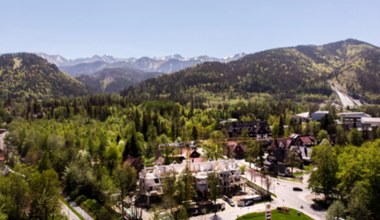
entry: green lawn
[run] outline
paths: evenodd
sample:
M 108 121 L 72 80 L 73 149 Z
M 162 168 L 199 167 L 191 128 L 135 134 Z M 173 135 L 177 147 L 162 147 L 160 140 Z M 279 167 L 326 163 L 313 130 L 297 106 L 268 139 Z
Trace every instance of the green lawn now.
M 313 220 L 312 218 L 308 216 L 301 212 L 300 216 L 298 216 L 297 211 L 293 209 L 289 209 L 289 213 L 281 213 L 275 209 L 271 211 L 271 220 Z M 265 219 L 265 213 L 263 212 L 259 212 L 261 213 L 250 213 L 239 217 L 237 220 L 261 220 Z

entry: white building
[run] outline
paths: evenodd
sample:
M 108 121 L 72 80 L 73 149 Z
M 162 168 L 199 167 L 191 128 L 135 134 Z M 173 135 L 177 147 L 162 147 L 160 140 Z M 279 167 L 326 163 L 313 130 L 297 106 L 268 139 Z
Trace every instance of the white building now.
M 202 194 L 206 193 L 208 189 L 208 184 L 207 182 L 209 174 L 213 173 L 215 171 L 218 175 L 221 181 L 221 187 L 225 193 L 235 187 L 240 187 L 242 183 L 240 176 L 240 167 L 236 161 L 232 160 L 216 160 L 218 161 L 195 162 L 193 163 L 189 161 L 178 164 L 174 163 L 169 165 L 156 166 L 152 167 L 145 167 L 139 174 L 139 182 L 140 194 L 147 196 L 158 195 L 158 196 L 163 193 L 162 186 L 162 180 L 167 172 L 173 172 L 177 177 L 184 172 L 187 165 L 195 181 L 195 186 L 196 190 Z

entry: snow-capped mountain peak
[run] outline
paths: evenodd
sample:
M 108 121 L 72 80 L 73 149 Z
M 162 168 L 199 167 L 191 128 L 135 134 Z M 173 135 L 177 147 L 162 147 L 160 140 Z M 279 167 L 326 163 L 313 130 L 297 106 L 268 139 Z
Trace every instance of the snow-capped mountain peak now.
M 85 74 L 90 74 L 97 69 L 97 71 L 101 68 L 130 67 L 148 72 L 154 72 L 171 73 L 205 62 L 229 62 L 240 58 L 246 54 L 244 52 L 223 58 L 216 58 L 205 55 L 188 58 L 183 57 L 179 54 L 175 54 L 161 57 L 151 57 L 129 58 L 117 58 L 107 55 L 101 55 L 103 56 L 96 55 L 87 58 L 67 59 L 58 55 L 49 55 L 41 53 L 38 53 L 38 55 L 46 59 L 51 63 L 55 64 L 63 70 L 73 75 L 77 75 L 78 73 Z

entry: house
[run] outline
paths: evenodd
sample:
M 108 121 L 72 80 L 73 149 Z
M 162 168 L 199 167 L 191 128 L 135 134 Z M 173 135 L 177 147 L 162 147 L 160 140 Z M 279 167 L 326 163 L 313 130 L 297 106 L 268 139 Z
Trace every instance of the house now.
M 240 136 L 245 132 L 250 137 L 262 137 L 266 136 L 267 137 L 271 135 L 270 127 L 266 121 L 262 121 L 258 120 L 259 121 L 234 121 L 229 123 L 225 123 L 221 124 L 223 130 L 227 130 L 229 137 L 235 137 Z
M 312 151 L 312 146 L 317 145 L 317 141 L 315 137 L 308 135 L 292 134 L 287 138 L 278 138 L 272 141 L 272 142 L 268 148 L 269 155 L 267 157 L 264 163 L 264 167 L 268 170 L 279 175 L 287 175 L 288 173 L 285 162 L 287 158 L 287 154 L 289 150 L 294 150 L 299 154 L 299 159 L 306 163 L 310 163 L 310 158 Z
M 289 137 L 291 141 L 290 141 L 289 145 L 309 147 L 317 145 L 317 139 L 314 137 L 310 135 L 309 135 L 291 134 Z
M 246 148 L 247 147 L 235 141 L 228 141 L 227 146 L 227 155 L 229 158 L 242 159 L 245 157 Z

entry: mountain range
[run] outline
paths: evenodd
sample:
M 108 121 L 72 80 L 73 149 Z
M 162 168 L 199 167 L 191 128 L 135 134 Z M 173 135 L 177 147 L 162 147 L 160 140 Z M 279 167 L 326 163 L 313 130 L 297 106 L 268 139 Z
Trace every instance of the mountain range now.
M 235 94 L 241 97 L 248 97 L 252 93 L 261 93 L 280 94 L 279 98 L 299 98 L 300 102 L 304 96 L 318 96 L 327 97 L 332 93 L 331 84 L 338 86 L 355 97 L 359 97 L 364 101 L 370 103 L 380 103 L 380 48 L 364 42 L 352 39 L 336 42 L 318 46 L 310 45 L 272 49 L 248 55 L 240 59 L 228 63 L 212 62 L 206 62 L 190 68 L 182 70 L 175 74 L 165 75 L 144 81 L 123 91 L 122 94 L 132 99 L 166 99 L 187 101 L 199 96 L 208 97 L 212 94 L 223 96 Z
M 83 59 L 75 65 L 82 65 L 83 72 L 91 72 L 91 74 L 77 76 L 76 79 L 62 71 L 63 66 L 58 67 L 37 55 L 26 53 L 4 54 L 0 56 L 0 91 L 1 97 L 51 97 L 84 95 L 90 93 L 117 92 L 125 88 L 121 94 L 132 100 L 163 99 L 178 101 L 188 101 L 197 97 L 209 99 L 213 97 L 239 97 L 248 98 L 255 93 L 269 93 L 281 99 L 289 98 L 301 101 L 308 100 L 304 97 L 326 99 L 333 93 L 331 86 L 347 93 L 354 97 L 368 103 L 380 103 L 380 48 L 365 42 L 352 39 L 321 45 L 307 45 L 272 49 L 248 55 L 235 60 L 238 56 L 229 62 L 209 61 L 205 58 L 198 57 L 199 63 L 171 74 L 164 74 L 158 71 L 149 72 L 144 70 L 156 70 L 153 60 L 158 63 L 160 59 L 142 58 L 133 60 L 134 66 L 130 66 L 130 61 L 122 60 L 108 56 L 104 57 L 97 56 L 87 60 Z M 166 64 L 173 62 L 181 63 L 189 60 L 177 55 L 161 58 L 161 69 Z M 59 56 L 54 56 L 55 62 L 63 63 L 76 61 L 68 61 Z M 96 63 L 97 67 L 93 68 L 85 65 Z M 185 67 L 184 63 L 176 65 Z
M 137 69 L 146 72 L 152 72 L 171 73 L 205 62 L 215 61 L 220 62 L 229 62 L 240 58 L 247 55 L 243 53 L 235 54 L 234 56 L 222 58 L 217 58 L 206 56 L 201 56 L 189 58 L 185 58 L 178 54 L 156 58 L 147 57 L 135 58 L 115 58 L 111 56 L 100 56 L 96 55 L 89 58 L 82 58 L 70 60 L 58 55 L 50 55 L 42 53 L 37 53 L 37 54 L 51 63 L 56 65 L 63 71 L 73 76 L 84 75 L 89 75 L 100 70 L 107 68 L 116 68 L 125 67 Z

